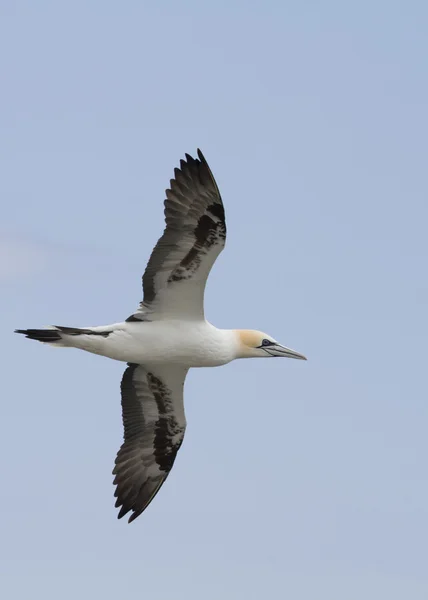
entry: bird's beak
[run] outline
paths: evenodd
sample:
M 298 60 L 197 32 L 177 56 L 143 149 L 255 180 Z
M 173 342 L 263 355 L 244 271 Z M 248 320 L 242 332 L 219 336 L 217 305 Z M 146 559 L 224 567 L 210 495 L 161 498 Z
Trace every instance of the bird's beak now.
M 307 360 L 305 356 L 287 347 L 278 344 L 275 345 L 267 348 L 267 349 L 272 356 L 280 357 L 284 357 L 302 360 Z

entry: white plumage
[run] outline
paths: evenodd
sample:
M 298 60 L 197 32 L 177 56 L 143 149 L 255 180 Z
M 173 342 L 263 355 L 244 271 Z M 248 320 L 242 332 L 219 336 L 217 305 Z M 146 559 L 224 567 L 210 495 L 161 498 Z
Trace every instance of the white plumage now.
M 166 193 L 165 208 L 166 229 L 153 251 L 143 276 L 144 297 L 138 309 L 126 321 L 106 326 L 78 328 L 57 326 L 49 329 L 15 330 L 31 338 L 51 345 L 76 348 L 128 363 L 121 386 L 124 441 L 118 453 L 114 470 L 119 518 L 131 511 L 130 522 L 142 513 L 157 493 L 172 467 L 178 450 L 183 440 L 186 425 L 183 401 L 183 386 L 189 368 L 219 366 L 238 358 L 266 357 L 277 356 L 305 359 L 302 355 L 284 346 L 262 332 L 251 330 L 221 330 L 212 325 L 204 318 L 204 293 L 207 277 L 226 240 L 226 225 L 223 205 L 217 185 L 202 153 L 198 150 L 198 160 L 186 155 L 186 160 L 182 160 Z

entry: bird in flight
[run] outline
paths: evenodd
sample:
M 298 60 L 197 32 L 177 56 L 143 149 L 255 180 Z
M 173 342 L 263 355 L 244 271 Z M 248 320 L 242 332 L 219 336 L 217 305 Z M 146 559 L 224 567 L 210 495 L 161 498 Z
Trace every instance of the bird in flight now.
M 256 330 L 226 330 L 216 328 L 204 318 L 204 291 L 209 273 L 217 257 L 225 246 L 226 226 L 223 203 L 213 175 L 202 153 L 199 149 L 197 159 L 187 155 L 175 171 L 164 201 L 166 227 L 151 255 L 142 279 L 143 299 L 136 311 L 123 322 L 110 325 L 80 328 L 59 326 L 43 329 L 15 330 L 28 338 L 55 346 L 72 347 L 128 363 L 121 384 L 121 397 L 124 432 L 124 441 L 118 452 L 113 469 L 118 519 L 130 512 L 129 523 L 137 518 L 149 505 L 168 476 L 183 440 L 186 424 L 183 400 L 184 381 L 190 368 L 219 366 L 239 358 L 285 357 L 306 360 L 303 355 L 282 345 L 269 335 Z

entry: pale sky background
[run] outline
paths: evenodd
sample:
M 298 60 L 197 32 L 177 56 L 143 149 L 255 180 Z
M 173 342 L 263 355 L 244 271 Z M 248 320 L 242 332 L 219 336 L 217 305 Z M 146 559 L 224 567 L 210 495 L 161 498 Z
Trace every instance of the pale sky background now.
M 0 6 L 0 154 L 1 417 L 0 422 L 0 591 L 2 598 L 53 600 L 139 598 L 154 600 L 283 600 L 426 600 L 428 596 L 428 512 L 427 275 L 428 3 L 421 1 L 171 1 L 1 1 Z M 124 365 L 81 352 L 48 348 L 12 334 L 15 327 L 106 324 L 126 319 L 141 299 L 140 278 L 152 247 L 163 230 L 163 193 L 181 157 L 202 148 L 221 188 L 227 215 L 229 241 L 211 276 L 206 294 L 206 315 L 216 326 L 260 328 L 309 357 L 307 363 L 289 360 L 239 361 L 218 369 L 191 371 L 186 384 L 187 436 L 169 479 L 149 509 L 132 526 L 116 519 L 111 471 L 122 436 L 119 387 Z

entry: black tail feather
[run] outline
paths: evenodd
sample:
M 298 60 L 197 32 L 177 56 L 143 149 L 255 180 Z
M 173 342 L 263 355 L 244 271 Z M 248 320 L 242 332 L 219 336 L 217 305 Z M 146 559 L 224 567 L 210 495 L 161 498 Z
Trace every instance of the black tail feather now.
M 56 329 L 37 329 L 15 330 L 15 333 L 25 334 L 27 338 L 36 340 L 41 342 L 50 343 L 57 342 L 64 339 L 64 336 L 73 336 L 86 335 L 107 337 L 112 331 L 94 331 L 90 329 L 59 326 L 56 326 Z
M 51 329 L 28 329 L 26 330 L 15 330 L 15 334 L 16 333 L 24 334 L 27 338 L 35 340 L 42 342 L 49 343 L 56 342 L 61 340 L 61 336 L 59 331 Z

